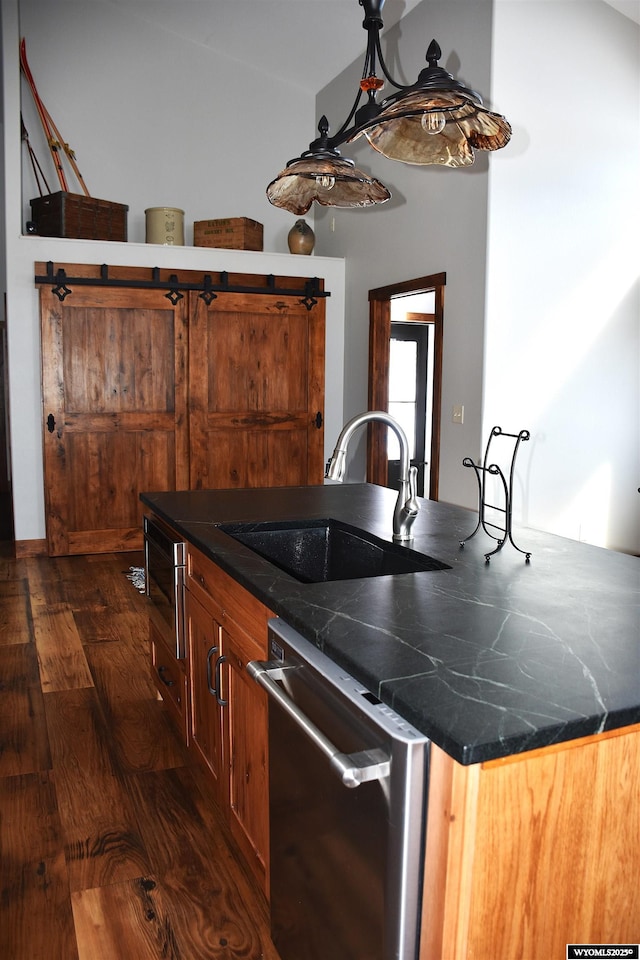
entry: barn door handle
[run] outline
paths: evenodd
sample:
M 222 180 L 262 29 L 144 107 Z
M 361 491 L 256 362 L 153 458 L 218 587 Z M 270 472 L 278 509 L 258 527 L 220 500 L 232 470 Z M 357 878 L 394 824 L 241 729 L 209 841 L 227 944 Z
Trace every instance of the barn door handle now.
M 323 424 L 323 418 L 322 414 L 319 410 L 315 417 L 315 427 L 320 430 Z
M 50 413 L 47 418 L 47 428 L 49 433 L 53 433 L 55 429 L 55 419 L 54 414 Z

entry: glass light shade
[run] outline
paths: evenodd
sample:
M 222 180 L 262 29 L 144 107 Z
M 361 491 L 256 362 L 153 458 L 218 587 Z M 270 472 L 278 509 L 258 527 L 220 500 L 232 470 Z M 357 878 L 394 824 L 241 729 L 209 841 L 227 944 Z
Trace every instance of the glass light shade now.
M 268 185 L 266 193 L 270 202 L 297 215 L 306 214 L 314 201 L 323 206 L 350 207 L 363 207 L 385 202 L 391 195 L 388 189 L 378 180 L 357 169 L 351 160 L 337 156 L 310 155 L 293 161 Z
M 504 117 L 486 110 L 481 102 L 455 91 L 427 91 L 415 90 L 392 101 L 383 108 L 372 125 L 356 134 L 352 139 L 364 135 L 374 149 L 390 159 L 413 164 L 436 164 L 457 167 L 473 164 L 475 158 L 474 149 L 493 151 L 503 147 L 510 141 L 511 127 Z M 422 122 L 426 109 L 445 117 L 446 122 L 441 132 L 427 132 Z

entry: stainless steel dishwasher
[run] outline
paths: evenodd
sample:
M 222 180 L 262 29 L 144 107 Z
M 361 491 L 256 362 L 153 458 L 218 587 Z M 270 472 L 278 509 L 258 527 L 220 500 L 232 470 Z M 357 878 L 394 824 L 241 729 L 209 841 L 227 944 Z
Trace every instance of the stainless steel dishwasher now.
M 271 934 L 282 960 L 418 960 L 429 751 L 429 740 L 281 620 L 270 621 L 269 662 L 250 662 L 248 672 L 269 693 Z

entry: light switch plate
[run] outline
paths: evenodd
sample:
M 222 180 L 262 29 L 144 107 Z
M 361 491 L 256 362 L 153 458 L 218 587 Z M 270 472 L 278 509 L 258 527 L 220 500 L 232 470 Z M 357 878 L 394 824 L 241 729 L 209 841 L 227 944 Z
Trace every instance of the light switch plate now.
M 463 424 L 464 422 L 464 405 L 454 405 L 452 413 L 452 423 Z

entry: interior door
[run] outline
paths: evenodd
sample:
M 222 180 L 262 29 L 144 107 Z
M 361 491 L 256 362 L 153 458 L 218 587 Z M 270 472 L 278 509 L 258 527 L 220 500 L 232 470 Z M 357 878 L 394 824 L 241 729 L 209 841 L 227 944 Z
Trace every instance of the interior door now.
M 390 365 L 388 411 L 402 426 L 408 439 L 411 465 L 417 468 L 417 494 L 422 497 L 425 490 L 427 383 L 429 351 L 429 330 L 427 324 L 392 322 L 390 341 Z M 398 441 L 392 431 L 387 431 L 388 476 L 387 486 L 399 490 L 400 474 L 400 454 Z
M 76 286 L 62 302 L 46 285 L 41 290 L 43 422 L 46 523 L 50 556 L 137 549 L 142 546 L 142 511 L 138 496 L 141 491 L 180 489 L 188 486 L 188 439 L 186 367 L 187 345 L 186 298 L 173 306 L 160 290 Z
M 324 401 L 325 307 L 322 297 L 309 311 L 298 296 L 222 293 L 209 306 L 194 296 L 191 304 L 189 376 L 190 388 L 190 485 L 192 489 L 304 485 L 322 482 L 324 463 L 323 417 Z

